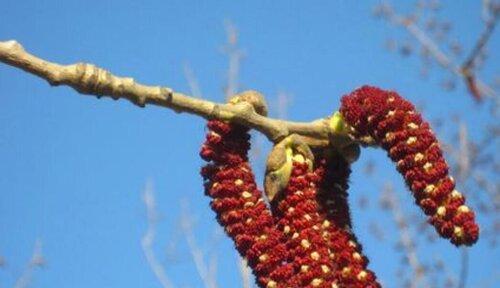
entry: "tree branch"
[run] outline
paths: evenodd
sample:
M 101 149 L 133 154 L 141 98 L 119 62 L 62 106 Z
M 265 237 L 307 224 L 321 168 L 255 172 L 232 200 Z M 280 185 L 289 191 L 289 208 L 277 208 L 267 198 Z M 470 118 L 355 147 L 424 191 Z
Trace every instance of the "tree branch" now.
M 310 145 L 314 147 L 330 145 L 328 139 L 332 136 L 328 124 L 327 118 L 317 120 L 310 122 L 293 122 L 265 117 L 256 113 L 251 104 L 243 102 L 235 104 L 222 104 L 192 97 L 174 91 L 170 88 L 158 86 L 148 86 L 135 82 L 133 78 L 115 76 L 108 71 L 91 64 L 83 63 L 68 65 L 62 65 L 41 59 L 25 51 L 23 47 L 16 41 L 0 41 L 0 62 L 19 68 L 46 80 L 53 86 L 65 85 L 71 87 L 82 94 L 108 97 L 115 99 L 126 99 L 139 107 L 143 107 L 148 104 L 169 108 L 179 113 L 184 112 L 197 115 L 207 119 L 217 119 L 225 121 L 232 121 L 260 131 L 271 141 L 276 142 L 293 133 L 303 136 L 305 141 Z M 245 93 L 259 93 L 254 91 L 249 91 Z
M 487 96 L 497 100 L 499 97 L 498 93 L 490 86 L 475 76 L 472 70 L 472 64 L 467 64 L 468 59 L 463 65 L 456 64 L 452 57 L 447 55 L 415 22 L 414 19 L 400 15 L 387 3 L 382 6 L 382 11 L 385 17 L 391 22 L 397 25 L 404 27 L 412 37 L 413 37 L 424 47 L 442 68 L 449 71 L 466 82 L 468 88 L 472 94 L 480 93 L 474 97 Z M 469 57 L 473 62 L 477 55 L 487 42 L 494 28 L 496 19 L 492 19 L 490 23 L 480 37 L 475 47 Z

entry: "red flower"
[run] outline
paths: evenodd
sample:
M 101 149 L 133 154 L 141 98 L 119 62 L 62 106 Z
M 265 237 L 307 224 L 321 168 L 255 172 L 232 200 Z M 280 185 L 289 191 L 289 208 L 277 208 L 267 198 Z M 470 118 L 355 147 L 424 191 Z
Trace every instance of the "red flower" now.
M 408 186 L 413 193 L 416 202 L 429 217 L 429 222 L 434 225 L 438 233 L 445 238 L 449 238 L 454 245 L 472 245 L 478 240 L 479 228 L 475 222 L 473 213 L 465 204 L 465 197 L 455 189 L 453 178 L 448 175 L 448 166 L 442 155 L 442 150 L 428 123 L 424 121 L 413 105 L 394 92 L 368 86 L 364 86 L 343 97 L 340 111 L 344 119 L 354 130 L 354 134 L 360 137 L 370 137 L 387 151 L 390 158 L 396 163 L 398 171 L 402 174 Z
M 342 157 L 336 154 L 333 154 L 326 158 L 317 160 L 315 173 L 319 179 L 318 186 L 319 193 L 317 198 L 320 205 L 320 210 L 323 220 L 321 224 L 321 228 L 323 235 L 326 239 L 331 252 L 330 256 L 335 264 L 335 279 L 340 287 L 382 287 L 376 280 L 375 274 L 367 269 L 368 260 L 362 253 L 362 249 L 351 229 L 352 229 L 347 197 L 348 181 L 351 172 L 349 163 Z
M 286 287 L 332 287 L 334 263 L 330 257 L 329 249 L 325 240 L 322 236 L 322 232 L 318 224 L 323 222 L 319 210 L 319 206 L 316 198 L 317 192 L 315 181 L 317 178 L 312 172 L 308 172 L 309 168 L 308 164 L 303 161 L 298 161 L 294 160 L 292 171 L 288 184 L 282 192 L 282 199 L 274 203 L 274 214 L 276 218 L 278 229 L 281 230 L 286 237 L 286 246 L 289 253 L 288 260 L 292 265 L 294 274 L 286 284 Z
M 294 272 L 290 265 L 283 265 L 288 253 L 282 232 L 275 229 L 274 220 L 262 197 L 262 192 L 258 190 L 255 181 L 251 168 L 248 162 L 247 152 L 250 147 L 248 129 L 242 126 L 224 123 L 220 121 L 213 120 L 208 122 L 209 131 L 200 153 L 201 157 L 210 163 L 203 167 L 201 173 L 205 181 L 205 193 L 212 198 L 211 207 L 216 212 L 218 222 L 224 227 L 226 232 L 234 240 L 236 248 L 243 257 L 247 258 L 250 266 L 253 270 L 261 287 L 285 287 L 281 285 L 292 276 Z

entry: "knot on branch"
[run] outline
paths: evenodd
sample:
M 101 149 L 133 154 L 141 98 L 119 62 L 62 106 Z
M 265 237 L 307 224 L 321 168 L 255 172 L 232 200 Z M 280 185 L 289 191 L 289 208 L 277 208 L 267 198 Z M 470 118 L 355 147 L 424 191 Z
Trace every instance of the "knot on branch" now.
M 263 95 L 260 93 L 256 91 L 252 90 L 249 90 L 235 95 L 230 98 L 229 101 L 230 104 L 236 104 L 244 102 L 251 104 L 255 112 L 260 115 L 264 117 L 268 115 L 268 109 L 267 104 Z

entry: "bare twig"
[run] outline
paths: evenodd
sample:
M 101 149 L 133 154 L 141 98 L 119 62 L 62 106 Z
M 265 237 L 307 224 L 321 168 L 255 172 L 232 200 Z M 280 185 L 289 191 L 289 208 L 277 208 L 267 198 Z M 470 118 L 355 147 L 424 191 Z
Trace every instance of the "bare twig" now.
M 36 240 L 33 252 L 30 260 L 23 271 L 21 275 L 17 280 L 14 286 L 16 288 L 25 288 L 29 286 L 32 281 L 34 268 L 41 267 L 45 266 L 45 260 L 42 253 L 42 243 L 40 240 Z
M 248 265 L 247 260 L 241 257 L 239 257 L 239 263 L 240 273 L 242 281 L 242 288 L 251 288 L 253 287 L 251 279 L 251 274 L 252 276 L 251 270 Z
M 458 171 L 458 175 L 459 181 L 464 182 L 469 174 L 471 166 L 469 137 L 468 136 L 468 130 L 466 124 L 461 122 L 459 125 L 459 148 L 457 152 Z
M 423 46 L 442 68 L 449 71 L 462 79 L 466 82 L 468 88 L 473 94 L 477 92 L 480 95 L 474 95 L 475 97 L 488 96 L 497 99 L 499 96 L 495 90 L 475 76 L 471 68 L 456 64 L 452 57 L 443 52 L 435 42 L 428 36 L 426 32 L 417 25 L 414 18 L 407 17 L 397 14 L 389 4 L 385 3 L 382 7 L 382 13 L 393 23 L 403 27 Z M 473 62 L 478 52 L 483 48 L 492 32 L 495 25 L 493 22 L 488 29 L 488 27 L 479 39 L 479 41 L 475 46 L 479 51 L 471 53 Z
M 483 31 L 480 35 L 474 47 L 462 65 L 463 69 L 473 69 L 475 61 L 481 53 L 491 36 L 496 26 L 498 19 L 500 15 L 500 9 L 496 9 L 490 12 L 493 14 L 486 20 L 485 27 Z
M 158 219 L 156 208 L 156 201 L 154 195 L 152 184 L 150 181 L 148 181 L 144 190 L 143 195 L 143 200 L 146 207 L 148 225 L 146 233 L 143 236 L 141 240 L 141 246 L 147 261 L 151 269 L 160 283 L 164 288 L 170 288 L 174 287 L 171 281 L 167 275 L 164 268 L 157 259 L 153 247 L 153 245 L 156 233 L 156 223 Z
M 187 79 L 191 94 L 196 98 L 203 98 L 202 93 L 197 80 L 194 74 L 194 73 L 188 64 L 185 64 L 183 67 L 184 72 L 186 79 Z
M 181 228 L 186 238 L 187 243 L 193 260 L 195 264 L 196 269 L 205 287 L 210 288 L 215 288 L 217 287 L 215 275 L 212 275 L 210 267 L 207 266 L 204 259 L 204 255 L 203 251 L 199 248 L 196 242 L 193 232 L 193 222 L 191 217 L 188 211 L 187 202 L 181 202 L 182 209 L 181 220 Z
M 394 193 L 392 185 L 389 183 L 385 185 L 383 192 L 383 198 L 384 204 L 386 204 L 392 213 L 395 222 L 398 228 L 399 232 L 400 241 L 403 247 L 404 252 L 413 271 L 414 278 L 411 282 L 411 288 L 424 287 L 430 287 L 426 281 L 424 267 L 420 264 L 414 244 L 412 240 L 412 236 L 408 226 L 408 221 L 402 209 L 398 198 Z
M 461 268 L 459 278 L 458 288 L 465 288 L 467 280 L 469 263 L 468 256 L 468 249 L 464 247 L 462 247 L 461 250 Z
M 53 86 L 64 85 L 69 86 L 81 93 L 86 95 L 105 96 L 115 99 L 126 99 L 141 107 L 150 104 L 166 107 L 177 112 L 186 112 L 210 119 L 214 118 L 222 120 L 236 122 L 259 131 L 268 137 L 271 141 L 275 142 L 293 133 L 315 139 L 303 139 L 313 146 L 328 146 L 328 139 L 331 135 L 326 118 L 308 122 L 298 122 L 286 121 L 265 117 L 257 114 L 249 103 L 243 102 L 236 104 L 221 104 L 191 97 L 174 91 L 170 87 L 148 86 L 137 83 L 131 78 L 118 77 L 103 69 L 90 64 L 81 63 L 65 66 L 46 61 L 26 52 L 22 46 L 15 41 L 0 42 L 0 62 L 19 68 L 46 80 Z
M 228 56 L 229 63 L 228 67 L 227 78 L 227 84 L 225 88 L 225 92 L 226 100 L 229 100 L 230 97 L 238 93 L 238 79 L 240 67 L 241 58 L 243 57 L 243 53 L 238 47 L 238 38 L 239 36 L 238 31 L 231 21 L 226 21 L 225 24 L 226 28 L 227 42 L 223 50 Z

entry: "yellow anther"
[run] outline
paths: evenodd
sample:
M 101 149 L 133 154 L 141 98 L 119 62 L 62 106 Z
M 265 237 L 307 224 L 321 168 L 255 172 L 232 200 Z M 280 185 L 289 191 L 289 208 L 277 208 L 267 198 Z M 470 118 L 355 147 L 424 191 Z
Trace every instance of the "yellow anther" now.
M 288 207 L 288 212 L 290 213 L 294 212 L 295 208 L 294 210 L 294 207 L 290 207 L 289 209 Z
M 301 245 L 302 247 L 307 249 L 308 248 L 312 245 L 311 244 L 307 239 L 302 239 L 301 241 Z
M 269 288 L 277 288 L 277 283 L 275 281 L 271 280 L 267 283 L 266 287 Z
M 419 126 L 416 124 L 412 122 L 413 123 L 409 123 L 407 126 L 408 128 L 413 129 L 417 129 Z
M 287 234 L 290 232 L 290 226 L 286 225 L 288 226 L 284 226 L 283 231 L 286 235 Z
M 424 192 L 429 193 L 433 192 L 436 187 L 434 186 L 436 185 L 431 184 L 429 185 L 427 185 L 424 190 Z
M 266 240 L 268 238 L 267 235 L 263 234 L 259 236 L 259 239 L 264 240 Z
M 212 188 L 214 188 L 218 186 L 219 184 L 220 183 L 216 182 L 212 184 Z
M 409 137 L 406 142 L 406 144 L 410 145 L 416 142 L 417 140 L 417 138 L 413 136 L 411 137 Z
M 391 132 L 387 132 L 385 135 L 385 139 L 386 141 L 390 141 L 394 140 L 394 134 Z
M 336 283 L 332 283 L 331 288 L 338 288 L 337 284 Z
M 444 206 L 440 206 L 437 208 L 437 212 L 436 213 L 440 216 L 444 216 L 446 213 L 446 208 Z
M 342 276 L 346 277 L 349 276 L 349 275 L 351 271 L 352 270 L 348 267 L 344 267 L 342 270 Z
M 310 254 L 310 255 L 313 260 L 317 260 L 316 261 L 320 259 L 320 256 L 318 252 L 315 251 Z
M 304 217 L 304 218 L 309 221 L 313 218 L 308 214 L 305 214 Z
M 459 191 L 455 190 L 454 189 L 451 193 L 451 196 L 454 198 L 458 198 L 462 197 L 462 195 Z
M 311 281 L 311 285 L 314 287 L 318 287 L 323 281 L 323 280 L 319 278 L 315 278 Z
M 292 239 L 297 239 L 295 238 L 299 237 L 299 235 L 296 231 L 294 234 L 293 232 Z
M 244 183 L 243 180 L 239 179 L 236 179 L 234 182 L 235 185 L 239 185 L 238 186 L 243 184 Z
M 317 225 L 313 225 L 312 228 L 315 230 L 319 230 L 319 227 Z
M 247 224 L 252 222 L 253 219 L 252 218 L 248 218 L 246 221 Z
M 362 281 L 362 280 L 366 279 L 367 275 L 367 272 L 363 270 L 364 271 L 360 271 L 357 276 L 358 280 Z
M 328 228 L 330 225 L 331 224 L 330 221 L 326 220 L 324 220 L 322 224 L 323 229 L 324 228 Z
M 421 153 L 417 153 L 416 155 L 415 153 L 414 160 L 416 162 L 417 162 L 423 159 L 424 157 L 425 156 Z
M 330 268 L 326 265 L 321 265 L 322 272 L 326 274 L 330 272 Z
M 259 256 L 259 260 L 260 262 L 264 262 L 268 260 L 269 258 L 270 257 L 266 254 L 263 254 Z
M 355 242 L 351 240 L 348 242 L 348 245 L 351 247 L 356 247 L 357 246 Z
M 250 192 L 246 191 L 245 191 L 243 192 L 242 193 L 242 197 L 244 198 L 248 198 L 252 197 L 252 194 Z
M 396 99 L 393 97 L 389 97 L 387 100 L 387 102 L 392 102 Z
M 433 164 L 429 162 L 426 162 L 423 166 L 424 170 L 428 171 L 430 169 L 433 167 Z
M 461 227 L 457 226 L 454 227 L 454 232 L 455 236 L 457 236 L 459 238 L 463 237 L 463 229 Z
M 301 265 L 300 269 L 302 273 L 303 272 L 304 273 L 309 271 L 309 266 L 307 265 Z
M 244 208 L 246 208 L 254 206 L 254 203 L 249 201 L 244 203 Z
M 469 207 L 466 206 L 466 205 L 462 205 L 458 207 L 458 211 L 462 213 L 466 213 L 470 211 Z
M 389 117 L 391 117 L 395 115 L 395 110 L 392 110 L 390 111 L 386 114 L 387 119 Z
M 359 260 L 363 258 L 361 256 L 358 252 L 354 252 L 352 255 L 352 256 L 355 260 Z

